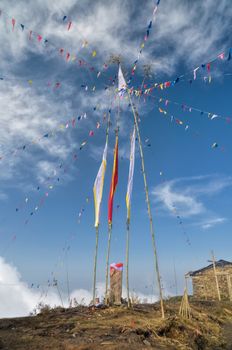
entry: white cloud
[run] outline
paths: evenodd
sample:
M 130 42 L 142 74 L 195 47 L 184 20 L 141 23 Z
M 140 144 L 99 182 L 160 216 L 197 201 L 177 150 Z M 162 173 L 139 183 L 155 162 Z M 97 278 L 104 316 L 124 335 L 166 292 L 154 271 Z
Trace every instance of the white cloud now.
M 201 222 L 197 224 L 202 227 L 201 228 L 205 230 L 208 229 L 209 229 L 215 226 L 216 225 L 224 223 L 224 222 L 228 220 L 227 219 L 222 217 L 215 217 L 217 218 L 212 218 Z
M 226 218 L 213 214 L 206 204 L 207 200 L 207 197 L 214 196 L 220 193 L 227 188 L 232 186 L 232 177 L 228 176 L 210 175 L 202 176 L 179 178 L 169 181 L 167 181 L 157 186 L 153 191 L 154 201 L 160 206 L 160 210 L 168 210 L 169 214 L 173 216 L 179 215 L 185 218 L 204 216 L 203 220 L 196 223 L 196 224 L 204 229 L 212 228 L 214 225 L 224 223 Z
M 152 17 L 153 3 L 143 3 L 131 0 L 126 2 L 121 0 L 116 2 L 98 1 L 92 2 L 83 0 L 77 3 L 72 0 L 68 0 L 60 2 L 54 2 L 43 0 L 30 2 L 7 0 L 1 2 L 2 10 L 9 14 L 9 18 L 2 14 L 2 24 L 1 32 L 3 37 L 1 49 L 1 55 L 4 59 L 2 63 L 7 66 L 9 55 L 17 62 L 26 59 L 31 52 L 42 55 L 47 62 L 52 56 L 58 58 L 57 53 L 48 55 L 53 45 L 46 48 L 35 39 L 28 44 L 28 36 L 18 27 L 20 23 L 24 23 L 27 30 L 33 29 L 52 42 L 57 47 L 64 47 L 71 52 L 77 53 L 80 57 L 84 57 L 95 65 L 101 66 L 111 53 L 121 54 L 126 65 L 131 64 L 137 57 L 140 45 L 145 33 L 146 27 Z M 168 0 L 161 3 L 147 44 L 141 58 L 142 63 L 152 62 L 155 72 L 173 73 L 178 63 L 183 62 L 190 64 L 201 63 L 210 58 L 221 49 L 219 43 L 227 40 L 232 10 L 230 4 L 226 0 L 216 3 L 212 0 L 189 2 L 185 2 L 181 0 Z M 71 31 L 67 31 L 67 24 L 62 21 L 63 15 L 70 16 L 73 23 Z M 16 26 L 18 30 L 12 31 L 11 17 L 17 18 Z M 85 38 L 89 43 L 88 49 L 81 49 L 82 42 Z M 97 49 L 97 57 L 93 60 L 90 55 L 93 49 Z
M 20 274 L 16 268 L 13 265 L 6 263 L 4 259 L 0 256 L 0 296 L 1 300 L 0 309 L 0 317 L 8 317 L 25 316 L 32 312 L 37 305 L 40 299 L 40 292 L 35 291 L 29 288 L 27 284 L 23 282 Z M 47 298 L 47 302 L 52 305 L 58 305 L 60 302 L 58 297 L 56 293 L 49 291 Z
M 3 153 L 39 137 L 43 131 L 46 132 L 59 122 L 74 114 L 90 111 L 90 118 L 79 130 L 85 130 L 93 126 L 98 118 L 102 116 L 103 110 L 109 110 L 110 99 L 101 82 L 108 84 L 109 75 L 108 71 L 96 81 L 96 71 L 92 73 L 78 66 L 77 62 L 65 62 L 54 47 L 63 47 L 67 50 L 76 54 L 80 58 L 84 57 L 91 64 L 99 68 L 112 53 L 121 54 L 127 71 L 137 56 L 140 44 L 152 14 L 153 4 L 143 4 L 133 1 L 125 2 L 120 0 L 116 2 L 98 1 L 81 1 L 77 3 L 73 0 L 53 2 L 44 0 L 37 0 L 32 2 L 5 0 L 1 2 L 2 14 L 0 18 L 0 26 L 2 42 L 0 56 L 2 73 L 5 78 L 0 85 L 0 103 L 1 107 L 0 130 L 0 141 Z M 160 4 L 158 13 L 139 65 L 141 68 L 143 63 L 152 62 L 156 73 L 163 72 L 167 74 L 174 71 L 178 63 L 194 61 L 211 56 L 213 52 L 218 52 L 218 42 L 223 39 L 230 23 L 232 9 L 225 0 L 216 5 L 213 0 L 199 1 L 190 4 L 179 0 L 174 2 L 169 0 Z M 5 159 L 0 176 L 2 180 L 9 180 L 22 175 L 20 168 L 23 164 L 29 172 L 38 171 L 37 163 L 45 159 L 53 165 L 54 157 L 65 160 L 77 143 L 68 131 L 59 136 L 44 140 L 32 147 L 19 155 Z M 196 213 L 204 209 L 200 202 L 187 193 L 178 198 L 176 193 L 171 194 L 166 188 L 169 206 L 172 200 L 189 205 L 189 215 Z M 123 112 L 120 121 L 120 136 L 125 136 L 132 119 L 131 114 L 125 115 L 128 101 L 121 105 Z M 52 44 L 47 47 L 35 37 L 28 41 L 28 31 L 31 29 L 39 33 Z M 96 93 L 77 91 L 77 87 L 84 83 L 97 86 Z M 47 88 L 47 81 L 56 81 L 61 80 L 62 88 L 56 91 Z M 62 22 L 63 15 L 71 16 L 73 24 L 71 30 L 67 32 L 67 23 Z M 81 48 L 83 39 L 89 40 L 89 47 Z M 16 18 L 16 28 L 12 31 L 11 17 Z M 93 49 L 97 49 L 97 56 L 93 60 L 91 53 Z M 43 159 L 38 159 L 35 152 L 43 152 Z M 27 85 L 29 78 L 33 80 L 32 88 Z M 25 24 L 25 31 L 20 30 L 20 23 Z M 37 174 L 38 178 L 44 178 L 44 173 Z M 93 114 L 93 107 L 101 105 Z M 217 7 L 217 15 L 211 17 Z M 116 74 L 116 68 L 110 74 Z
M 156 189 L 153 192 L 154 197 L 164 204 L 165 207 L 173 214 L 175 209 L 173 208 L 178 208 L 179 212 L 186 217 L 187 217 L 199 214 L 204 212 L 205 208 L 203 204 L 193 196 L 185 194 L 186 192 L 185 191 L 181 192 L 182 191 L 173 190 L 173 184 L 171 183 L 164 183 L 166 184 L 160 186 Z
M 41 302 L 52 307 L 61 305 L 61 301 L 57 289 L 40 286 L 39 290 L 35 285 L 32 289 L 27 283 L 23 282 L 22 278 L 16 267 L 8 263 L 0 256 L 0 296 L 1 300 L 0 307 L 0 317 L 13 317 L 26 316 L 36 308 L 40 302 Z M 85 289 L 77 289 L 71 292 L 70 296 L 73 301 L 74 297 L 79 304 L 89 305 L 92 299 L 92 292 Z M 145 302 L 147 300 L 151 302 L 157 301 L 157 297 L 153 295 L 147 295 L 140 292 L 133 292 L 139 298 L 141 302 Z M 102 301 L 104 294 L 105 283 L 97 283 L 97 295 Z M 62 293 L 62 300 L 65 307 L 68 307 L 68 297 Z M 124 286 L 123 289 L 123 297 L 126 297 L 126 291 Z
M 71 108 L 67 104 L 61 107 L 54 99 L 49 99 L 48 96 L 39 94 L 32 88 L 20 86 L 16 84 L 14 86 L 6 85 L 0 87 L 0 103 L 1 107 L 0 132 L 1 155 L 2 159 L 0 163 L 0 178 L 4 182 L 5 186 L 9 186 L 9 181 L 14 181 L 14 187 L 18 181 L 19 188 L 25 186 L 21 186 L 21 181 L 27 181 L 27 176 L 25 176 L 25 172 L 30 175 L 29 182 L 36 178 L 39 179 L 49 175 L 48 171 L 55 166 L 55 163 L 65 161 L 77 146 L 77 142 L 71 139 L 71 134 L 70 130 L 60 131 L 53 136 L 40 140 L 44 133 L 54 130 L 58 130 L 59 123 L 64 122 L 72 117 Z M 25 144 L 25 150 L 21 149 Z

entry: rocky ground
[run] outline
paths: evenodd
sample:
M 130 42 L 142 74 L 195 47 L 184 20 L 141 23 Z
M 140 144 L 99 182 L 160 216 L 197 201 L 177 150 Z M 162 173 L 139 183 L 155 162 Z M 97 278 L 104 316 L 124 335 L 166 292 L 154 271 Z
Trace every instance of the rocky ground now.
M 189 321 L 177 316 L 180 304 L 180 299 L 176 298 L 165 302 L 166 317 L 163 321 L 160 317 L 159 304 L 151 305 L 136 305 L 129 311 L 125 306 L 102 309 L 93 309 L 81 306 L 70 309 L 64 309 L 44 310 L 37 316 L 0 320 L 0 349 L 19 350 L 44 350 L 49 349 L 58 350 L 117 349 L 121 350 L 128 349 L 155 349 L 159 350 L 170 349 L 211 349 L 215 350 L 226 349 L 232 349 L 232 303 L 197 302 L 191 301 L 192 317 Z

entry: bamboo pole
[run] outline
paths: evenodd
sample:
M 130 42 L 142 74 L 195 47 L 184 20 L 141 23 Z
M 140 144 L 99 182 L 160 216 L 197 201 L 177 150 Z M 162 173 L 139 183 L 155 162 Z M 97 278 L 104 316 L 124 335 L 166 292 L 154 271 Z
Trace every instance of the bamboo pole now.
M 221 301 L 221 297 L 220 292 L 218 280 L 216 271 L 215 258 L 214 253 L 215 252 L 211 251 L 212 257 L 213 267 L 214 273 L 216 284 L 217 292 L 218 296 L 218 300 Z
M 108 304 L 108 284 L 109 268 L 109 264 L 110 248 L 111 244 L 112 228 L 112 223 L 109 223 L 108 226 L 108 245 L 107 250 L 106 267 L 106 275 L 105 282 L 106 280 L 105 289 L 105 303 Z
M 93 285 L 93 305 L 95 305 L 96 293 L 96 276 L 97 260 L 98 248 L 99 232 L 99 226 L 100 225 L 96 226 L 96 238 L 95 251 L 94 264 L 94 268 Z
M 130 230 L 130 218 L 128 218 L 126 222 L 127 231 L 126 238 L 126 280 L 127 298 L 127 303 L 129 309 L 131 306 L 130 294 L 129 289 L 129 248 Z M 145 80 L 145 76 L 144 78 L 141 85 L 141 90 L 142 90 Z M 140 94 L 138 101 L 139 101 L 141 96 Z
M 126 281 L 127 297 L 127 301 L 128 309 L 131 305 L 130 301 L 129 288 L 129 245 L 130 227 L 130 221 L 131 220 L 127 219 L 127 228 L 126 245 Z
M 144 158 L 142 144 L 140 136 L 140 132 L 138 122 L 138 118 L 139 116 L 137 111 L 133 103 L 129 92 L 127 88 L 127 93 L 129 98 L 132 109 L 132 113 L 133 113 L 136 130 L 138 138 L 140 154 L 142 166 L 142 171 L 143 177 L 146 196 L 146 200 L 148 213 L 150 224 L 150 229 L 152 241 L 154 257 L 156 274 L 157 274 L 157 278 L 159 291 L 160 299 L 161 310 L 162 318 L 164 318 L 164 309 L 162 291 L 161 284 L 161 280 L 160 276 L 158 259 L 157 252 L 155 237 L 155 234 L 153 225 L 153 221 L 152 217 L 151 210 L 149 195 L 147 182 L 145 170 Z
M 230 276 L 229 272 L 226 276 L 227 280 L 228 292 L 230 302 L 232 300 L 231 287 L 231 283 Z

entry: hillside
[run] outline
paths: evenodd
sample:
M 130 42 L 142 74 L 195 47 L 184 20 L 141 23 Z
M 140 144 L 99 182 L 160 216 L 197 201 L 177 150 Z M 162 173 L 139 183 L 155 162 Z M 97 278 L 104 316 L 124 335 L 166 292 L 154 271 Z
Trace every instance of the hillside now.
M 45 310 L 36 316 L 0 320 L 0 348 L 12 350 L 56 349 L 65 350 L 110 349 L 171 349 L 232 349 L 232 304 L 228 303 L 191 302 L 193 317 L 187 321 L 177 316 L 180 302 L 177 298 L 165 302 L 166 317 L 165 321 L 160 319 L 159 305 L 137 305 L 128 311 L 124 306 L 115 308 L 93 309 L 81 306 L 70 309 L 63 309 Z

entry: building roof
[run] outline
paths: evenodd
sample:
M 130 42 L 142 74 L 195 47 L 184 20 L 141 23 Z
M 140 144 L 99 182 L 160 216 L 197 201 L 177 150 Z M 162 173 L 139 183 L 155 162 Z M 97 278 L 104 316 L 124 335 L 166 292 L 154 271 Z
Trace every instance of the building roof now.
M 211 264 L 201 269 L 195 271 L 191 271 L 187 274 L 190 276 L 193 276 L 198 275 L 198 274 L 208 270 L 213 269 L 213 264 Z M 231 265 L 232 267 L 232 262 L 229 262 L 221 259 L 221 260 L 216 261 L 215 264 L 216 267 L 220 267 L 223 268 L 223 267 Z

